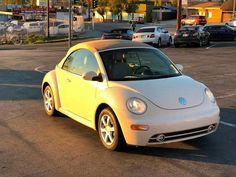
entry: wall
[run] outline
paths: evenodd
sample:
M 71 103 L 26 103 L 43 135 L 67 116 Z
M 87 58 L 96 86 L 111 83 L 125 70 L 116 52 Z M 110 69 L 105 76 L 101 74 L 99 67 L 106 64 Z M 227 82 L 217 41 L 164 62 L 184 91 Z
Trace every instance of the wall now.
M 207 23 L 220 23 L 221 21 L 221 15 L 222 11 L 219 9 L 207 9 L 206 11 Z

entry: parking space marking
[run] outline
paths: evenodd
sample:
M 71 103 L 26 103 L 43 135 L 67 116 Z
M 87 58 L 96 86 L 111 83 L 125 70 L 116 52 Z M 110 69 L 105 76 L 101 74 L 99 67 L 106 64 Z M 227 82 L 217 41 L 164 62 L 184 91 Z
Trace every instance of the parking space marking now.
M 235 128 L 236 128 L 236 125 L 234 124 L 222 121 L 220 121 L 221 124 Z
M 40 73 L 45 74 L 47 72 L 49 71 L 44 71 L 39 69 L 43 67 L 46 65 L 42 65 L 37 67 L 34 69 L 34 70 Z
M 41 88 L 41 85 L 37 85 L 23 84 L 0 84 L 0 86 L 6 86 L 10 87 L 8 86 L 13 87 L 21 87 L 34 88 Z
M 231 97 L 236 96 L 236 93 L 232 93 L 234 94 L 231 94 L 219 96 L 215 97 L 218 99 L 221 99 Z
M 217 45 L 218 44 L 214 44 L 212 45 L 205 48 L 208 49 L 209 49 Z

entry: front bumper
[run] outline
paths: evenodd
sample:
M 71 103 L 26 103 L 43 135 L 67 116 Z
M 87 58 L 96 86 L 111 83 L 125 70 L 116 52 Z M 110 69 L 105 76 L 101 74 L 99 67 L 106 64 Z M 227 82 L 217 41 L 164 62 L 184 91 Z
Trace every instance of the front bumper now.
M 135 115 L 135 118 L 131 113 L 127 114 L 123 112 L 118 113 L 118 116 L 123 133 L 127 144 L 131 145 L 146 146 L 181 141 L 195 138 L 207 135 L 215 131 L 219 124 L 219 109 L 216 104 L 206 105 L 208 103 L 204 103 L 200 106 L 185 109 L 173 110 L 165 110 L 157 107 L 153 105 L 147 105 L 152 111 L 148 111 L 143 115 Z M 134 124 L 148 125 L 149 129 L 146 131 L 142 131 L 132 130 L 130 126 Z M 164 140 L 159 141 L 159 135 L 164 135 Z M 123 116 L 121 120 L 119 116 Z M 211 126 L 212 129 L 208 128 Z

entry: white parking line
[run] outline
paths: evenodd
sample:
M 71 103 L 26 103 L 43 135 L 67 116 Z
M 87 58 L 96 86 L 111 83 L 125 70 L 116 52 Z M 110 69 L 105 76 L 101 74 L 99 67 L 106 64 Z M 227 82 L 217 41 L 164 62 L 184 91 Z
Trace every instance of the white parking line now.
M 235 128 L 236 128 L 236 125 L 234 124 L 222 121 L 220 121 L 221 124 Z
M 34 70 L 40 73 L 44 73 L 43 74 L 47 72 L 48 71 L 43 71 L 39 69 L 43 67 L 46 65 L 42 65 L 37 67 L 34 69 Z
M 0 84 L 0 86 L 4 86 L 13 87 L 20 87 L 33 88 L 41 88 L 41 85 L 37 85 L 23 84 L 6 84 L 2 83 L 4 84 Z
M 232 93 L 234 94 L 231 94 L 219 96 L 215 97 L 218 99 L 221 99 L 231 97 L 236 96 L 236 93 Z
M 212 45 L 205 48 L 208 49 L 209 49 L 217 45 L 215 44 Z

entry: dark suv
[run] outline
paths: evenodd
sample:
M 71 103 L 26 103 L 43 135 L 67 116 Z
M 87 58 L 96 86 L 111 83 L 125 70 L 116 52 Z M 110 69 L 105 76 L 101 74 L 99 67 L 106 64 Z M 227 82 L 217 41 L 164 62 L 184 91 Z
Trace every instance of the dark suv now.
M 184 25 L 205 25 L 207 22 L 205 16 L 197 15 L 192 15 L 190 16 L 185 18 L 181 20 L 181 24 Z

